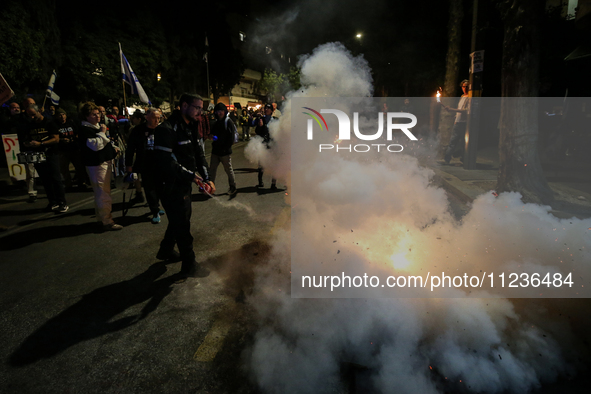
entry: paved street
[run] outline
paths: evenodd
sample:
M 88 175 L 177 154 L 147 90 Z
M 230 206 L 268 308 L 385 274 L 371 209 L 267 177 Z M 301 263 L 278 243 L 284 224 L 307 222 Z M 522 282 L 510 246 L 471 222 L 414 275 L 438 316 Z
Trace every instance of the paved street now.
M 47 202 L 42 196 L 34 205 L 26 203 L 26 193 L 19 189 L 0 197 L 0 225 L 8 229 L 0 234 L 0 352 L 3 361 L 0 370 L 0 393 L 260 393 L 244 368 L 243 361 L 258 327 L 253 309 L 245 300 L 253 287 L 255 268 L 269 263 L 270 240 L 275 230 L 289 227 L 289 210 L 283 184 L 277 192 L 256 188 L 256 168 L 243 157 L 244 142 L 234 145 L 233 163 L 237 175 L 238 193 L 233 199 L 224 193 L 228 190 L 227 177 L 220 166 L 217 178 L 218 195 L 214 200 L 194 193 L 192 229 L 198 259 L 211 269 L 210 277 L 174 284 L 181 263 L 166 264 L 156 260 L 155 255 L 167 224 L 166 215 L 160 225 L 150 224 L 147 206 L 134 204 L 122 218 L 123 184 L 113 191 L 115 220 L 126 227 L 121 231 L 103 233 L 95 225 L 92 192 L 68 193 L 70 208 L 66 215 L 42 212 Z M 583 374 L 573 380 L 565 379 L 534 391 L 538 394 L 569 392 L 586 393 L 590 383 Z M 551 300 L 541 304 L 557 316 L 588 308 L 588 300 Z M 363 392 L 367 373 L 354 370 L 341 376 L 347 393 Z M 452 213 L 458 221 L 469 211 L 466 201 L 452 193 L 447 193 Z M 574 334 L 583 338 L 590 324 L 589 319 L 572 319 Z M 515 300 L 517 311 L 532 308 L 529 300 Z
M 70 211 L 59 215 L 41 212 L 47 201 L 42 197 L 34 204 L 26 204 L 26 194 L 3 196 L 0 207 L 1 224 L 9 229 L 0 234 L 0 352 L 3 362 L 0 368 L 0 392 L 41 392 L 45 393 L 88 392 L 248 392 L 250 386 L 239 369 L 241 345 L 246 339 L 248 310 L 243 302 L 244 294 L 252 284 L 252 267 L 264 260 L 268 250 L 267 241 L 274 228 L 288 224 L 289 212 L 285 203 L 285 190 L 274 192 L 256 189 L 256 167 L 243 158 L 244 143 L 235 144 L 233 159 L 239 193 L 232 199 L 225 193 L 228 189 L 227 176 L 220 165 L 216 184 L 221 195 L 213 199 L 194 193 L 192 227 L 197 258 L 213 271 L 208 278 L 189 280 L 182 284 L 173 284 L 181 263 L 165 264 L 156 260 L 155 255 L 167 224 L 166 215 L 158 226 L 150 223 L 147 206 L 134 206 L 122 217 L 122 185 L 113 192 L 114 219 L 125 227 L 122 231 L 102 233 L 95 224 L 92 192 L 67 194 Z

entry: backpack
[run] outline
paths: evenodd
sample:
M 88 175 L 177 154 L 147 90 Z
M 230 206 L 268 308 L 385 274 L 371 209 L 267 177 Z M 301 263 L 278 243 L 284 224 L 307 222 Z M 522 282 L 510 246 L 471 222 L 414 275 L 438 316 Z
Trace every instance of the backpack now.
M 239 134 L 235 125 L 234 123 L 232 126 L 232 130 L 229 130 L 232 136 L 232 144 L 237 143 L 239 140 Z M 229 116 L 226 116 L 225 119 L 225 129 L 228 130 L 228 126 Z

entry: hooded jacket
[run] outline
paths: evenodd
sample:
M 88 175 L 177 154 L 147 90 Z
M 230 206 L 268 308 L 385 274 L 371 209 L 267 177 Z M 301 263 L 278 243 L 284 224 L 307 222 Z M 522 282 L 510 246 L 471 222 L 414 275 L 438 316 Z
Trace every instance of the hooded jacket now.
M 212 154 L 219 156 L 226 156 L 232 154 L 232 147 L 234 140 L 234 131 L 236 127 L 233 121 L 228 116 L 228 112 L 225 104 L 219 102 L 214 108 L 214 112 L 220 110 L 224 110 L 224 116 L 220 119 L 218 119 L 212 128 L 213 141 L 212 146 Z

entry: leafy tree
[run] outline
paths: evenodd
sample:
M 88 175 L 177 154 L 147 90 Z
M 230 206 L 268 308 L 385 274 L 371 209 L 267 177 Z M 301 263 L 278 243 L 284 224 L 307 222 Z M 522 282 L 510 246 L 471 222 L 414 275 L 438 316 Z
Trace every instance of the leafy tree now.
M 66 95 L 79 100 L 93 100 L 105 104 L 110 98 L 117 103 L 123 96 L 119 49 L 118 43 L 121 43 L 123 51 L 148 96 L 154 104 L 167 98 L 169 89 L 166 82 L 158 82 L 155 76 L 159 73 L 166 74 L 170 65 L 162 26 L 151 13 L 138 11 L 132 21 L 123 13 L 116 15 L 111 14 L 109 18 L 103 18 L 100 13 L 79 15 L 75 18 L 63 17 L 60 21 L 64 38 L 63 43 L 64 55 L 68 65 L 61 70 L 60 86 L 59 91 L 62 96 Z M 139 102 L 139 97 L 130 95 L 129 87 L 126 87 L 128 105 Z M 138 37 L 142 37 L 142 43 L 138 45 Z M 145 29 L 148 24 L 151 29 Z
M 278 73 L 271 69 L 265 69 L 263 77 L 259 83 L 259 88 L 261 92 L 266 92 L 267 100 L 270 101 L 274 101 L 281 97 L 282 93 L 284 93 L 288 86 L 288 82 L 284 74 Z
M 301 78 L 301 68 L 293 66 L 290 69 L 289 73 L 287 76 L 291 90 L 296 90 L 300 88 L 302 86 L 301 83 L 300 76 Z
M 271 69 L 265 69 L 264 75 L 259 84 L 259 88 L 261 91 L 266 93 L 268 101 L 273 101 L 271 102 L 279 101 L 289 90 L 297 90 L 302 86 L 300 81 L 301 69 L 297 67 L 292 66 L 287 74 L 277 73 Z
M 44 91 L 53 69 L 58 67 L 61 62 L 60 33 L 55 17 L 55 1 L 29 0 L 18 2 L 6 2 L 2 4 L 2 23 L 0 23 L 0 35 L 2 39 L 0 46 L 0 59 L 2 59 L 2 66 L 0 71 L 15 92 L 24 94 Z

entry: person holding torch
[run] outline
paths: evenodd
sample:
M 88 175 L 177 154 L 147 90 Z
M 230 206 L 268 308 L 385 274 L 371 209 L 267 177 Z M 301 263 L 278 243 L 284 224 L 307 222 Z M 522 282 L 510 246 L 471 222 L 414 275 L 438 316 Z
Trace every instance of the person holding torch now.
M 438 96 L 438 101 L 446 111 L 452 112 L 456 113 L 452 134 L 444 156 L 444 160 L 446 164 L 449 164 L 456 149 L 461 151 L 460 160 L 463 161 L 463 157 L 464 145 L 461 143 L 465 136 L 469 107 L 469 98 L 468 94 L 469 84 L 469 80 L 463 80 L 460 85 L 463 93 L 461 97 L 457 108 L 452 108 L 441 103 Z

